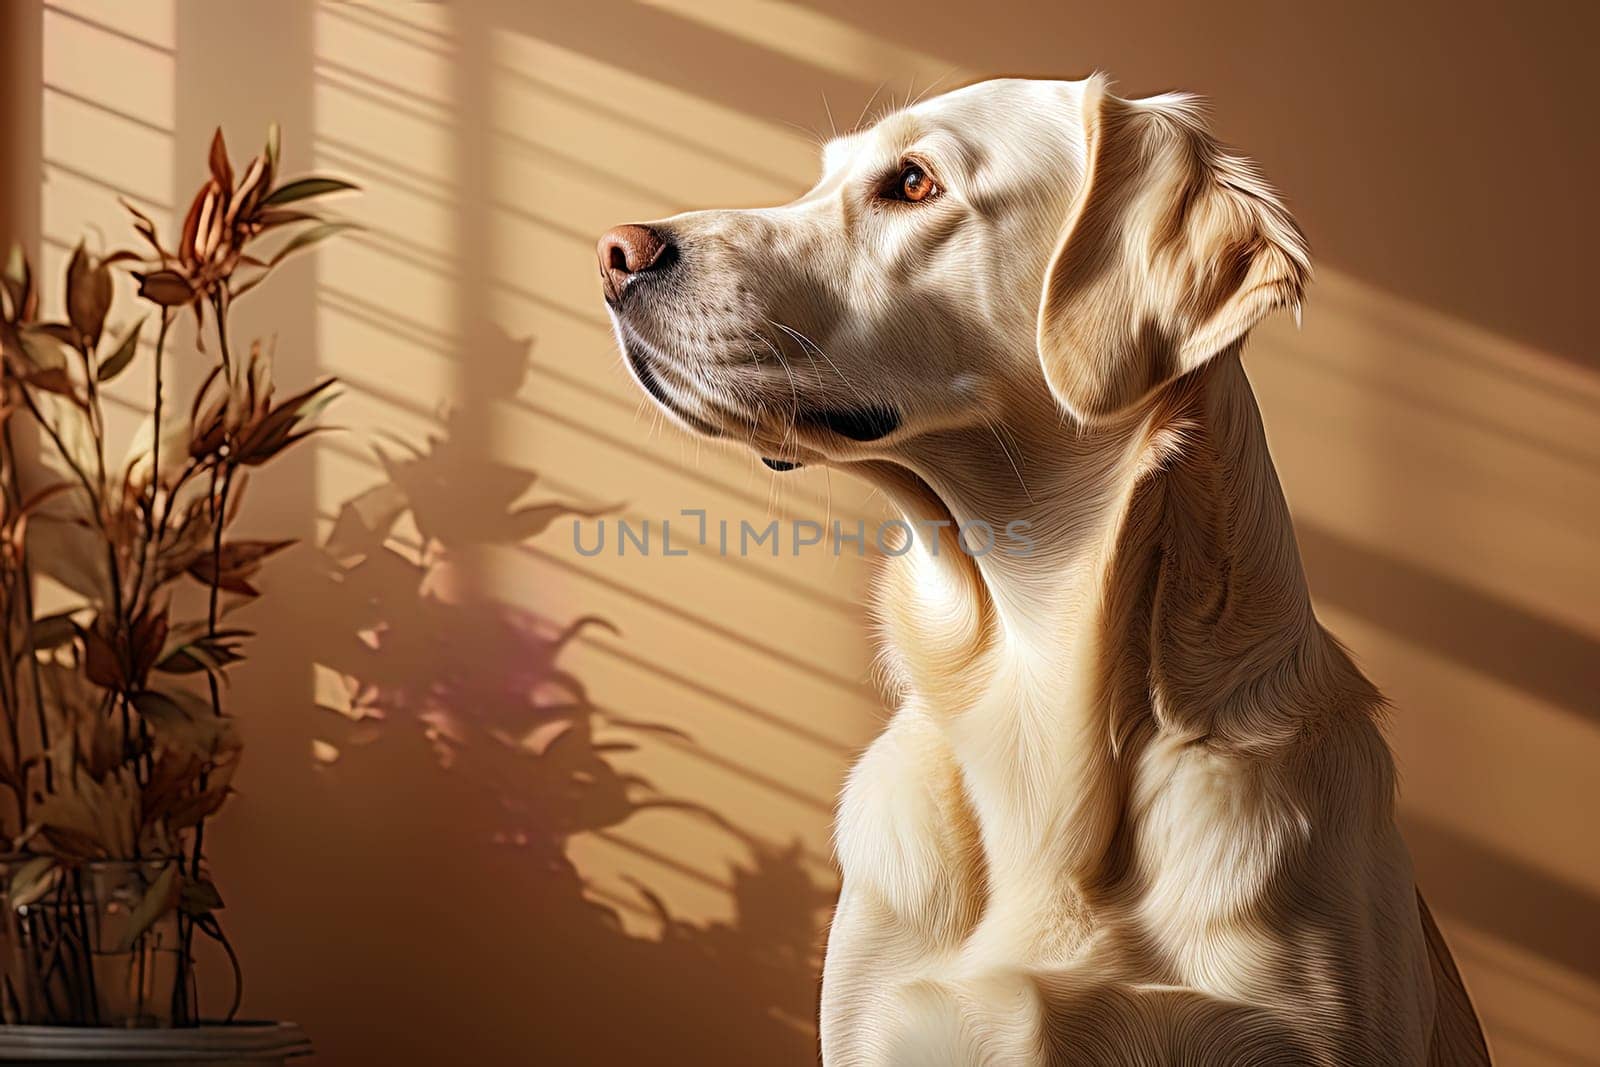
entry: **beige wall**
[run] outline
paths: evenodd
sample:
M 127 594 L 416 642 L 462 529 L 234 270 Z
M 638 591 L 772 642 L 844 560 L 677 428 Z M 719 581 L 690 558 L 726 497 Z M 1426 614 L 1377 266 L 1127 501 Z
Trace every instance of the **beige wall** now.
M 239 310 L 242 330 L 274 334 L 282 378 L 337 374 L 347 385 L 333 417 L 346 428 L 259 481 L 248 519 L 259 530 L 326 543 L 343 514 L 332 555 L 306 546 L 282 558 L 247 618 L 265 637 L 232 688 L 250 745 L 237 799 L 214 833 L 214 860 L 247 971 L 246 1013 L 305 1022 L 330 1062 L 701 1062 L 810 1062 L 819 928 L 829 900 L 828 809 L 850 757 L 881 721 L 858 608 L 868 563 L 819 553 L 795 559 L 580 557 L 563 522 L 532 538 L 533 504 L 565 499 L 655 521 L 692 506 L 729 519 L 864 517 L 879 506 L 860 485 L 815 471 L 775 479 L 747 458 L 695 443 L 651 417 L 617 363 L 596 288 L 591 242 L 606 226 L 692 207 L 781 201 L 811 182 L 817 131 L 931 86 L 987 72 L 1112 73 L 1129 95 L 1180 85 L 1213 96 L 1220 132 L 1261 160 L 1310 231 L 1322 265 L 1301 332 L 1279 321 L 1261 331 L 1249 360 L 1323 614 L 1392 698 L 1404 815 L 1422 883 L 1453 941 L 1504 1064 L 1583 1063 L 1600 1047 L 1600 858 L 1591 829 L 1600 754 L 1600 362 L 1587 336 L 1594 149 L 1580 51 L 1600 27 L 1579 5 L 1114 5 L 631 0 L 438 6 L 14 0 L 37 29 L 8 43 L 43 76 L 7 133 L 20 147 L 8 225 L 27 236 L 35 218 L 50 274 L 86 223 L 119 241 L 118 194 L 167 221 L 195 182 L 212 125 L 223 123 L 237 154 L 252 150 L 270 117 L 284 123 L 289 167 L 345 174 L 368 190 L 338 205 L 368 229 L 298 264 Z M 383 552 L 352 534 L 398 484 L 410 506 Z M 606 619 L 556 654 L 550 629 L 587 614 Z M 580 682 L 593 714 L 573 717 L 558 668 Z M 331 765 L 312 760 L 314 739 L 338 750 Z

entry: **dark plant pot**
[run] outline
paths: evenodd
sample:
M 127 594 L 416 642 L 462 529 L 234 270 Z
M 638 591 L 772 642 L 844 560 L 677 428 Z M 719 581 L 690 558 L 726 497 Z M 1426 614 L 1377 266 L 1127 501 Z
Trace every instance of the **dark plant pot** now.
M 127 1029 L 84 1027 L 27 1026 L 0 1026 L 0 1062 L 141 1064 L 153 1066 L 162 1064 L 225 1065 L 249 1064 L 259 1067 L 282 1064 L 294 1057 L 310 1054 L 311 1044 L 299 1027 L 292 1023 L 241 1023 L 169 1029 Z

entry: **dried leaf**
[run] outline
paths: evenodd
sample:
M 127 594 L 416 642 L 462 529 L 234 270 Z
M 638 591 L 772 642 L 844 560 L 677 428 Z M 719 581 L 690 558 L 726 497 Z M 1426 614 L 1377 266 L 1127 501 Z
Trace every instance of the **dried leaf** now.
M 126 199 L 119 197 L 119 201 L 125 210 L 135 217 L 134 228 L 152 249 L 161 263 L 165 264 L 169 258 L 169 254 L 160 245 L 155 224 L 149 217 Z
M 187 568 L 191 576 L 208 585 L 215 581 L 220 588 L 249 595 L 258 595 L 258 591 L 245 580 L 256 573 L 264 559 L 293 545 L 295 541 L 291 539 L 272 541 L 242 540 L 223 545 L 220 557 L 208 551 Z
M 65 367 L 67 359 L 66 345 L 47 328 L 49 324 L 26 326 L 18 332 L 18 342 L 28 363 L 40 370 L 56 369 Z
M 100 364 L 96 375 L 97 381 L 103 383 L 111 381 L 129 365 L 137 350 L 139 337 L 146 318 L 141 318 L 126 334 L 110 357 Z
M 275 175 L 279 162 L 281 139 L 281 131 L 279 125 L 275 122 L 270 122 L 264 151 L 268 169 L 268 182 Z
M 225 802 L 231 791 L 213 775 L 209 787 L 203 792 L 182 798 L 172 808 L 167 817 L 169 827 L 175 830 L 187 829 L 217 812 Z
M 36 523 L 29 543 L 30 559 L 37 574 L 46 575 L 92 604 L 102 603 L 108 598 L 109 582 L 104 543 L 97 530 L 88 528 L 71 521 L 58 521 L 51 515 L 39 517 L 44 522 Z M 84 494 L 78 491 L 76 495 L 81 498 Z
M 6 267 L 0 278 L 3 282 L 3 289 L 11 305 L 9 315 L 10 321 L 21 322 L 31 320 L 36 306 L 36 295 L 33 290 L 31 269 L 21 244 L 13 244 L 10 249 Z
M 169 627 L 167 652 L 175 651 L 184 645 L 205 635 L 209 629 L 207 620 L 201 619 L 187 622 L 175 623 Z
M 330 378 L 301 394 L 299 403 L 295 405 L 299 421 L 313 420 L 322 414 L 331 403 L 339 397 L 339 391 L 328 391 L 337 384 L 337 379 Z M 290 400 L 287 405 L 296 403 Z
M 113 772 L 123 760 L 126 753 L 118 716 L 94 716 L 89 723 L 89 737 L 80 750 L 79 757 L 87 768 L 91 776 L 100 781 Z
M 111 638 L 104 632 L 105 619 L 97 619 L 94 625 L 84 631 L 85 651 L 85 673 L 91 682 L 105 689 L 119 689 L 125 684 L 125 678 L 121 658 Z
M 205 773 L 209 765 L 208 759 L 189 753 L 164 748 L 155 756 L 147 782 L 141 787 L 140 798 L 141 816 L 146 825 L 165 820 L 170 826 L 172 811 L 198 783 L 200 776 Z
M 57 868 L 57 858 L 52 856 L 39 856 L 28 861 L 12 875 L 8 887 L 6 904 L 13 910 L 23 908 L 40 900 L 53 888 L 55 880 L 52 876 Z
M 304 221 L 321 221 L 319 216 L 309 212 L 287 209 L 267 209 L 256 214 L 253 218 L 263 231 L 283 225 Z M 255 260 L 249 265 L 258 266 L 267 266 L 261 260 Z M 241 257 L 242 263 L 254 257 Z
M 209 152 L 209 164 L 211 173 L 214 179 L 223 190 L 231 190 L 233 186 L 233 175 L 221 127 L 219 125 L 214 133 Z
M 185 914 L 196 917 L 204 915 L 224 907 L 223 899 L 215 886 L 209 879 L 202 877 L 184 884 L 181 892 L 180 907 Z
M 18 513 L 25 516 L 37 512 L 43 505 L 61 494 L 71 491 L 75 487 L 65 482 L 56 482 L 43 487 L 37 490 L 21 503 Z
M 178 246 L 179 258 L 186 263 L 192 263 L 194 259 L 193 250 L 195 246 L 203 207 L 206 205 L 216 187 L 214 181 L 208 180 L 200 189 L 192 201 L 183 225 Z
M 67 276 L 67 304 L 69 320 L 87 347 L 92 349 L 98 342 L 112 299 L 112 283 L 110 273 L 102 264 L 94 263 L 81 241 L 69 261 Z
M 97 781 L 83 763 L 71 758 L 73 735 L 67 734 L 65 750 L 59 744 L 51 759 L 57 766 L 56 791 L 44 795 L 33 811 L 34 823 L 22 837 L 43 836 L 57 856 L 87 859 L 131 856 L 136 843 L 139 818 L 139 789 L 131 766 L 119 768 Z
M 188 719 L 189 715 L 175 699 L 167 694 L 156 690 L 146 690 L 132 696 L 133 704 L 145 718 L 158 725 L 165 725 Z
M 289 434 L 272 443 L 270 447 L 259 448 L 249 455 L 241 457 L 240 462 L 246 466 L 258 466 L 281 454 L 307 437 L 332 430 L 332 427 L 316 427 Z
M 318 764 L 324 766 L 333 765 L 340 757 L 340 750 L 332 744 L 322 739 L 311 739 L 311 754 L 314 761 Z
M 126 952 L 162 917 L 176 907 L 180 899 L 181 883 L 178 863 L 174 861 L 167 864 L 129 915 L 129 925 L 120 942 L 117 951 Z
M 288 257 L 296 252 L 304 250 L 341 232 L 361 228 L 354 222 L 328 222 L 303 230 L 272 256 L 268 263 L 269 269 L 275 267 Z
M 217 672 L 220 668 L 219 664 L 201 649 L 193 646 L 188 646 L 170 653 L 157 662 L 155 669 L 165 673 L 180 675 L 198 673 L 202 671 Z
M 191 693 L 177 689 L 168 691 L 144 690 L 134 695 L 133 704 L 155 731 L 158 742 L 166 747 L 203 757 L 210 757 L 224 741 L 230 728 L 229 720 L 216 715 L 205 701 Z
M 134 620 L 130 628 L 127 676 L 130 685 L 141 685 L 160 655 L 165 644 L 168 627 L 166 606 L 148 609 Z
M 25 375 L 25 381 L 36 388 L 67 397 L 75 403 L 81 403 L 70 375 L 63 366 L 34 372 Z
M 35 620 L 31 629 L 31 643 L 35 652 L 50 651 L 60 647 L 75 638 L 78 632 L 77 626 L 72 620 L 73 611 L 65 611 Z
M 257 465 L 266 461 L 292 443 L 291 438 L 299 422 L 320 412 L 337 394 L 325 393 L 336 384 L 336 379 L 328 379 L 278 404 L 248 432 L 239 443 L 238 452 L 240 462 L 249 465 Z
M 194 302 L 196 295 L 188 279 L 176 270 L 161 270 L 142 275 L 134 273 L 140 284 L 138 292 L 141 297 L 164 307 L 184 306 Z
M 341 191 L 356 190 L 356 185 L 339 179 L 323 177 L 307 177 L 286 184 L 276 189 L 263 200 L 261 206 L 270 207 Z
M 42 334 L 51 338 L 68 348 L 75 349 L 79 341 L 79 335 L 76 328 L 67 323 L 43 322 L 29 325 L 28 330 L 33 333 Z
M 329 395 L 325 392 L 337 384 L 337 379 L 328 378 L 274 406 L 268 416 L 258 426 L 256 432 L 258 436 L 267 436 L 277 433 L 301 418 L 313 417 L 326 407 L 338 394 Z
M 219 362 L 213 366 L 197 388 L 190 412 L 190 422 L 200 422 L 200 409 L 212 387 L 221 378 L 222 368 Z
M 238 187 L 234 192 L 227 216 L 227 224 L 232 228 L 241 217 L 249 218 L 267 190 L 266 164 L 261 156 L 252 159 L 239 181 Z
M 230 282 L 229 292 L 232 298 L 236 299 L 248 293 L 268 277 L 268 271 L 263 270 L 241 282 Z M 240 257 L 242 261 L 254 257 Z
M 216 635 L 204 637 L 189 642 L 167 652 L 156 664 L 156 669 L 173 674 L 187 674 L 205 671 L 220 676 L 225 667 L 244 658 L 224 635 L 223 631 Z M 228 631 L 227 633 L 241 634 L 245 631 Z
M 222 241 L 225 221 L 227 190 L 213 179 L 206 195 L 197 224 L 197 232 L 193 249 L 194 262 L 201 263 L 211 261 Z

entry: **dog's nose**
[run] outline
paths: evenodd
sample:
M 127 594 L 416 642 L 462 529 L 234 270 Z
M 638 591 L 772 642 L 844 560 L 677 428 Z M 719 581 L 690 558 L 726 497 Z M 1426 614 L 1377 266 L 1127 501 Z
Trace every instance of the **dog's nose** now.
M 597 248 L 599 263 L 607 298 L 613 302 L 619 299 L 625 285 L 634 276 L 665 267 L 670 261 L 671 244 L 663 235 L 650 227 L 634 224 L 616 226 L 601 237 Z

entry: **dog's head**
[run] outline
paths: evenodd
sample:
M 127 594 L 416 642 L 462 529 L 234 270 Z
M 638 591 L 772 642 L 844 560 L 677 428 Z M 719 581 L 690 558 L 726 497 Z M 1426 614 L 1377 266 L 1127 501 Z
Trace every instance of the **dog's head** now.
M 1302 236 L 1280 202 L 1246 162 L 1225 152 L 1204 131 L 1196 103 L 1182 95 L 1127 102 L 1110 94 L 1098 77 L 1079 82 L 1002 80 L 980 83 L 899 111 L 826 147 L 821 181 L 794 203 L 769 209 L 700 211 L 609 231 L 598 247 L 606 299 L 629 366 L 643 388 L 675 418 L 702 433 L 745 441 L 773 466 L 882 457 L 929 431 L 983 425 L 1050 391 L 1073 418 L 1094 422 L 1125 412 L 1232 344 L 1273 307 L 1298 306 L 1309 267 Z

